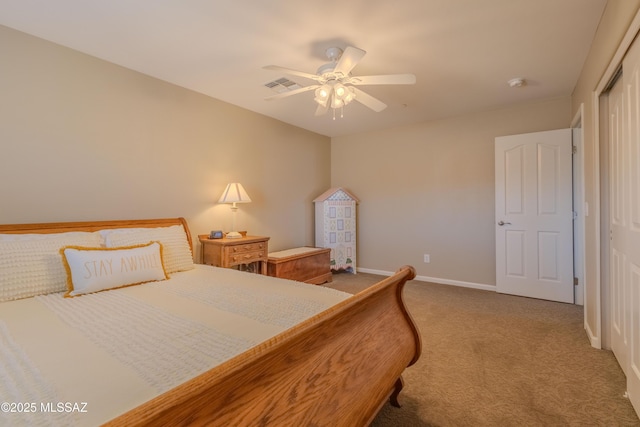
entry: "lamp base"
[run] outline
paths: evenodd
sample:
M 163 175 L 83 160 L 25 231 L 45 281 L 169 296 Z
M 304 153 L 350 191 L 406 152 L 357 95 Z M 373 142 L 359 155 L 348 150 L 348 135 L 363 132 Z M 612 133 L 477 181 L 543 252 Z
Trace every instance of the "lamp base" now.
M 240 233 L 236 231 L 232 231 L 232 232 L 227 233 L 225 237 L 229 239 L 241 238 L 243 237 Z

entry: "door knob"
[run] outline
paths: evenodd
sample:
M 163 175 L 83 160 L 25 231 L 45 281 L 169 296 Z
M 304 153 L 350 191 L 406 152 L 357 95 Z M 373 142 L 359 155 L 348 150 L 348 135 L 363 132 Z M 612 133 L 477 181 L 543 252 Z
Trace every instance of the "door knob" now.
M 501 220 L 498 223 L 499 226 L 507 225 L 511 225 L 511 223 L 509 222 L 505 222 Z

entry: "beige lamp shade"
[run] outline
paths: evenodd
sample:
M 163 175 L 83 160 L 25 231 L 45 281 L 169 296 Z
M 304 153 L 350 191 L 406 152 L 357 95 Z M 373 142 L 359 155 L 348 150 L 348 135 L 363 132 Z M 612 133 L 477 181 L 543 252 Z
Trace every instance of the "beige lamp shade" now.
M 251 202 L 251 200 L 243 186 L 239 183 L 229 183 L 217 203 L 247 203 Z

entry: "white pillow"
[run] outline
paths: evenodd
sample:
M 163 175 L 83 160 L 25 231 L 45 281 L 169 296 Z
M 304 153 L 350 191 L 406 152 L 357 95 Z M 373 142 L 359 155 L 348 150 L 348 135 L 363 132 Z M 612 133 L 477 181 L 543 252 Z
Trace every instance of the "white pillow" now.
M 167 274 L 171 274 L 175 272 L 193 269 L 194 267 L 193 257 L 184 228 L 180 225 L 166 227 L 146 228 L 102 230 L 101 233 L 105 240 L 106 247 L 115 247 L 130 246 L 148 243 L 152 241 L 159 241 L 163 247 L 163 261 Z
M 66 274 L 63 264 L 60 249 L 65 246 L 74 245 L 89 247 L 99 247 L 102 243 L 102 237 L 97 233 L 58 233 L 37 235 L 32 238 L 5 240 L 0 240 L 0 302 L 65 291 L 66 287 Z
M 91 248 L 75 246 L 64 247 L 60 250 L 67 274 L 67 292 L 64 297 L 70 297 L 154 281 L 167 280 L 167 276 L 162 262 L 162 245 L 158 242 L 153 242 L 149 244 L 129 247 L 103 248 Z

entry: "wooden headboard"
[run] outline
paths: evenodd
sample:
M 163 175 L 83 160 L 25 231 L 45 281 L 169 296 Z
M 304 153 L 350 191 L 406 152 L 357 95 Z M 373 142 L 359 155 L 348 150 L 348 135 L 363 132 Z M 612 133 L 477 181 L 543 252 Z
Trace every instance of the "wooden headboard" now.
M 123 228 L 143 228 L 164 227 L 176 225 L 182 225 L 185 231 L 190 247 L 193 253 L 193 245 L 191 235 L 186 220 L 181 217 L 177 218 L 152 219 L 134 220 L 115 220 L 107 221 L 73 222 L 43 223 L 27 224 L 10 224 L 0 225 L 0 233 L 11 234 L 42 233 L 43 234 L 79 231 L 85 231 L 92 232 L 104 229 Z

